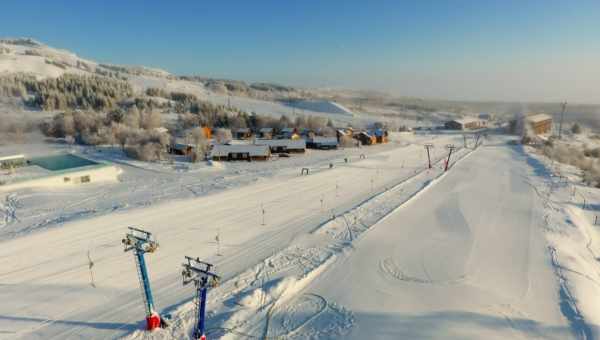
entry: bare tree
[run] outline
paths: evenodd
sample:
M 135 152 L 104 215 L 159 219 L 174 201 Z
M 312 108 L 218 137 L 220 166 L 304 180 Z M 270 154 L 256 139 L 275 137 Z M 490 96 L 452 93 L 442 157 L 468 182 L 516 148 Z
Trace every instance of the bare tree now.
M 141 122 L 141 116 L 139 111 L 135 105 L 129 108 L 125 114 L 123 119 L 123 123 L 128 126 L 132 128 L 140 128 Z
M 204 132 L 202 128 L 196 127 L 189 132 L 187 137 L 191 142 L 194 146 L 194 151 L 192 155 L 192 161 L 195 162 L 205 158 L 206 153 L 208 149 L 208 142 Z
M 143 119 L 142 120 L 141 127 L 145 129 L 152 129 L 160 127 L 162 124 L 162 118 L 160 112 L 159 112 L 155 110 L 150 110 L 152 111 L 146 112 L 142 115 Z
M 219 144 L 223 144 L 228 142 L 232 140 L 232 137 L 231 130 L 228 129 L 218 128 L 215 134 L 215 141 Z

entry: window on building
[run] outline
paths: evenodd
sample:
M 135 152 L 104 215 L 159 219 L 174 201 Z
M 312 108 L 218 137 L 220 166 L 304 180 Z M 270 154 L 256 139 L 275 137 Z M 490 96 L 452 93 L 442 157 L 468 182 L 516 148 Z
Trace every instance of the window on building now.
M 87 176 L 82 176 L 81 179 L 81 183 L 87 183 L 91 181 L 91 180 L 89 175 L 85 175 Z
M 70 180 L 70 177 L 64 177 L 64 179 L 63 179 L 65 183 L 70 182 L 71 178 Z

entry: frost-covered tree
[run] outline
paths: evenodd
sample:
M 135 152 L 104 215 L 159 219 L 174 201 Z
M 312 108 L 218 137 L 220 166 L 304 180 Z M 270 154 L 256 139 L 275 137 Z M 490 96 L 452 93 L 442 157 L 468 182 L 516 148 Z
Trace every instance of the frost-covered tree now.
M 223 144 L 228 142 L 232 140 L 232 137 L 231 130 L 223 128 L 220 128 L 216 130 L 215 135 L 215 141 L 219 144 Z

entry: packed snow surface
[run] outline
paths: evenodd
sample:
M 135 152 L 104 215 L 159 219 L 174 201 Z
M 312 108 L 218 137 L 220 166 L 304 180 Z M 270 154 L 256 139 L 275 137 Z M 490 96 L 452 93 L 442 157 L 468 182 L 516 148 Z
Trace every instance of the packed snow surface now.
M 298 109 L 306 110 L 316 112 L 330 113 L 337 114 L 349 115 L 353 115 L 352 111 L 340 104 L 332 101 L 322 100 L 297 100 L 289 103 L 289 105 Z
M 118 160 L 124 172 L 122 182 L 103 187 L 93 185 L 67 191 L 22 190 L 5 195 L 0 206 L 0 237 L 0 339 L 97 339 L 125 337 L 131 339 L 189 339 L 194 324 L 193 287 L 182 286 L 180 274 L 183 255 L 197 256 L 214 264 L 223 281 L 208 293 L 208 338 L 371 339 L 511 339 L 515 338 L 594 339 L 599 331 L 597 255 L 600 249 L 589 202 L 600 197 L 596 192 L 572 183 L 573 170 L 552 168 L 546 160 L 500 136 L 490 135 L 479 148 L 457 148 L 447 173 L 443 171 L 447 143 L 462 145 L 462 136 L 406 135 L 385 146 L 309 154 L 285 160 L 176 171 L 180 164 L 148 164 Z M 124 253 L 120 241 L 129 225 L 151 230 L 161 245 L 156 253 L 146 255 L 157 310 L 168 319 L 171 326 L 151 333 L 143 331 L 143 309 L 132 254 Z M 426 169 L 426 156 L 422 144 L 434 142 L 433 169 Z M 89 150 L 87 156 L 116 159 L 116 155 Z M 304 163 L 312 170 L 302 177 L 299 171 Z M 36 213 L 52 223 L 42 225 Z M 221 188 L 208 184 L 219 178 Z

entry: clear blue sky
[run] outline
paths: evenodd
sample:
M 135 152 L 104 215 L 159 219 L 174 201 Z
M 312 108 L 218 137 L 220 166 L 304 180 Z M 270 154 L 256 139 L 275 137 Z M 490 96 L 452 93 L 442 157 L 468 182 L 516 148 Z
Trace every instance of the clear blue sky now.
M 177 74 L 195 74 L 253 81 L 271 81 L 294 85 L 383 90 L 398 95 L 461 99 L 477 99 L 600 102 L 600 1 L 509 0 L 489 1 L 404 1 L 250 0 L 210 1 L 206 0 L 174 1 L 3 0 L 0 12 L 0 37 L 32 37 L 52 46 L 71 50 L 84 57 L 100 61 L 121 64 L 138 64 L 163 68 Z

